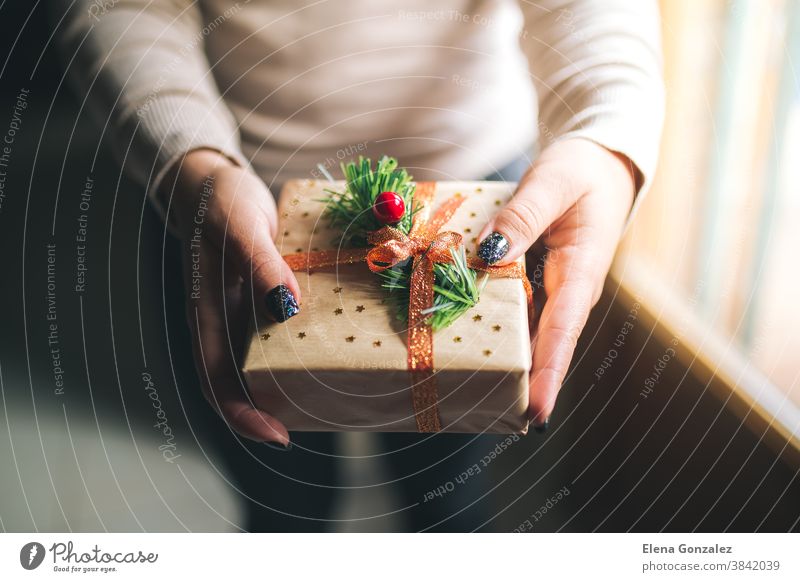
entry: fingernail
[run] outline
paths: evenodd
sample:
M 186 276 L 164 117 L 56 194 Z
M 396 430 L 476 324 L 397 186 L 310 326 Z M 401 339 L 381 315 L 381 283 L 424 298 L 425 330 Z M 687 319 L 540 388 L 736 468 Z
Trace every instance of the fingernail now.
M 507 253 L 509 249 L 509 244 L 507 239 L 501 234 L 497 232 L 493 232 L 480 243 L 477 253 L 479 257 L 489 264 L 493 264 L 502 259 Z
M 278 285 L 267 293 L 265 297 L 265 303 L 267 309 L 277 322 L 284 322 L 299 312 L 299 307 L 295 298 L 289 288 L 284 285 Z
M 290 442 L 285 445 L 281 444 L 283 443 L 266 441 L 261 443 L 272 449 L 278 451 L 283 452 L 287 452 L 292 450 L 292 443 Z
M 542 422 L 538 424 L 534 424 L 533 426 L 534 430 L 538 433 L 542 433 L 546 432 L 549 426 L 550 418 L 549 420 L 549 417 Z

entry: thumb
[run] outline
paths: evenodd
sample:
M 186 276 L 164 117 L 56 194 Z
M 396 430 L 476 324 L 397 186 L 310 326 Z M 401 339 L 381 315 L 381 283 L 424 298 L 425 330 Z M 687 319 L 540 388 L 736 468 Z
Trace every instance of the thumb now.
M 225 244 L 228 248 L 222 249 L 226 256 L 237 264 L 240 272 L 245 281 L 250 281 L 254 300 L 262 310 L 277 322 L 283 322 L 299 313 L 301 296 L 298 282 L 294 274 L 281 256 L 272 239 L 269 224 L 266 220 L 252 220 L 252 217 L 245 217 L 247 227 L 232 228 L 233 235 L 225 238 Z
M 505 207 L 488 222 L 479 235 L 478 256 L 489 264 L 508 264 L 520 257 L 535 243 L 546 229 L 563 215 L 578 197 L 576 189 L 569 179 L 545 178 L 534 165 L 522 179 L 515 194 Z

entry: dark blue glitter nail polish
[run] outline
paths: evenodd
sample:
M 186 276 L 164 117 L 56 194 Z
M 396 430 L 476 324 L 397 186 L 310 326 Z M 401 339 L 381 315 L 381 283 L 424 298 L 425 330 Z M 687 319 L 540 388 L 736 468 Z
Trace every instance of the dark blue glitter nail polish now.
M 295 315 L 299 312 L 299 307 L 295 298 L 289 288 L 284 285 L 279 285 L 267 293 L 265 297 L 265 302 L 267 310 L 274 318 L 278 322 L 283 322 Z
M 546 432 L 549 426 L 549 423 L 550 419 L 548 418 L 541 423 L 540 424 L 536 424 L 533 426 L 534 430 L 538 433 L 542 433 Z
M 479 257 L 489 264 L 494 264 L 505 256 L 509 249 L 509 244 L 507 239 L 501 233 L 494 232 L 489 235 L 481 242 L 477 252 Z

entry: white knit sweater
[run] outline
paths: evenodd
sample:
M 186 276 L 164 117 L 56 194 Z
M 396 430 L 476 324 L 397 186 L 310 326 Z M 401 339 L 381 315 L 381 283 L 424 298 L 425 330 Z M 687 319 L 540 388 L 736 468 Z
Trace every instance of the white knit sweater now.
M 189 150 L 208 146 L 252 167 L 272 188 L 291 177 L 315 177 L 319 163 L 335 172 L 339 161 L 358 155 L 394 155 L 419 179 L 476 179 L 522 155 L 528 155 L 538 138 L 540 145 L 568 136 L 581 136 L 630 157 L 648 180 L 656 162 L 664 99 L 660 68 L 658 12 L 654 0 L 450 0 L 446 1 L 290 0 L 75 0 L 62 0 L 54 10 L 67 67 L 124 161 L 125 168 L 153 191 L 169 165 Z

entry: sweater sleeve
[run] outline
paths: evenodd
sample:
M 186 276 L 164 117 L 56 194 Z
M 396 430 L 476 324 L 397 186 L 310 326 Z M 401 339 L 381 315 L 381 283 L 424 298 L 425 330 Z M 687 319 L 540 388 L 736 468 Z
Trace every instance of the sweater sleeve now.
M 639 193 L 646 191 L 655 171 L 664 112 L 665 99 L 661 68 L 659 12 L 655 0 L 546 0 L 535 3 L 522 1 L 524 24 L 521 41 L 529 61 L 532 76 L 539 100 L 539 132 L 542 145 L 564 138 L 579 137 L 591 140 L 610 150 L 624 154 L 636 165 L 643 178 Z
M 114 3 L 95 0 L 62 1 L 55 3 L 56 32 L 69 74 L 77 86 L 79 97 L 108 134 L 125 171 L 146 187 L 157 209 L 164 217 L 164 203 L 158 199 L 158 186 L 170 166 L 191 150 L 205 148 L 216 150 L 243 166 L 247 164 L 241 153 L 236 123 L 223 101 L 215 84 L 203 47 L 204 37 L 213 32 L 211 25 L 219 19 L 205 25 L 197 2 L 190 0 L 118 0 Z

